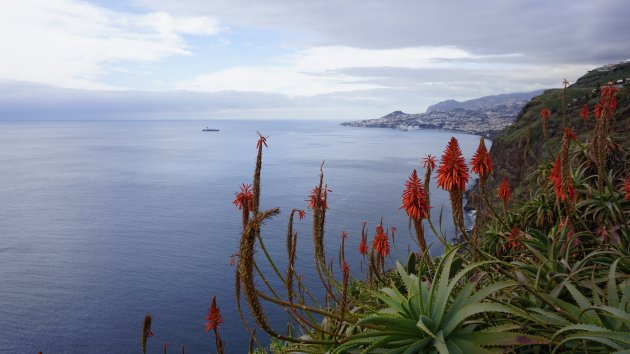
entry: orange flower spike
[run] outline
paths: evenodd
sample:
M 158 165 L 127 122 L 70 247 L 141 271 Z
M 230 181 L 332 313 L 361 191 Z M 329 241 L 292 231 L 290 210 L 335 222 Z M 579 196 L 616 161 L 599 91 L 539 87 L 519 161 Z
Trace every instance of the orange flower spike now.
M 456 138 L 452 137 L 447 146 L 444 153 L 441 158 L 440 165 L 438 169 L 438 179 L 437 183 L 438 187 L 448 191 L 458 190 L 463 191 L 469 178 L 469 171 Z
M 549 177 L 550 181 L 553 185 L 554 189 L 557 199 L 564 200 L 564 195 L 562 189 L 562 178 L 560 168 L 561 170 L 561 161 L 559 155 L 554 162 Z
M 577 137 L 574 129 L 570 128 L 563 128 L 563 136 L 569 140 L 577 141 Z
M 376 235 L 372 243 L 372 246 L 377 253 L 383 258 L 387 256 L 390 252 L 390 247 L 387 235 L 383 232 L 383 228 L 377 225 L 376 231 Z
M 264 137 L 261 133 L 257 131 L 258 136 L 259 134 L 259 139 L 256 146 L 257 148 L 261 148 L 263 144 L 266 147 L 268 147 L 266 141 L 267 137 Z
M 624 185 L 625 197 L 624 199 L 626 200 L 630 200 L 630 176 L 628 176 L 625 181 Z
M 360 246 L 359 244 L 358 250 L 361 255 L 364 256 L 368 253 L 367 238 L 367 234 L 365 231 L 365 229 L 367 222 L 363 222 L 362 224 L 361 239 Z
M 327 209 L 327 193 L 332 191 L 326 188 L 321 188 L 324 190 L 320 192 L 320 188 L 317 186 L 312 189 L 311 194 L 307 200 L 309 203 L 307 208 L 314 209 L 317 205 L 323 209 Z
M 359 245 L 358 250 L 361 255 L 365 256 L 368 252 L 368 250 L 367 241 L 365 237 L 362 237 L 361 243 Z
M 519 229 L 515 223 L 509 235 L 509 240 L 508 244 L 511 249 L 515 250 L 519 250 L 521 245 L 521 233 Z
M 479 145 L 477 150 L 473 156 L 471 163 L 471 171 L 478 174 L 480 178 L 484 178 L 492 173 L 493 166 L 492 165 L 492 159 L 486 148 L 483 136 L 482 138 L 481 136 Z
M 249 211 L 253 209 L 253 193 L 251 189 L 251 185 L 247 184 L 242 184 L 240 192 L 235 192 L 236 197 L 232 204 L 237 206 L 240 211 L 245 205 Z
M 498 196 L 501 201 L 505 204 L 506 204 L 510 201 L 511 197 L 511 192 L 506 177 L 503 177 L 502 181 L 498 189 Z
M 580 117 L 581 117 L 583 121 L 588 121 L 589 114 L 589 110 L 588 105 L 584 104 L 580 112 Z
M 301 221 L 305 216 L 305 211 L 303 210 L 298 210 L 297 209 L 298 217 Z
M 540 116 L 543 120 L 547 120 L 551 115 L 551 111 L 547 108 L 543 108 L 540 112 Z
M 219 326 L 223 321 L 220 311 L 216 303 L 216 296 L 213 296 L 212 303 L 207 316 L 206 317 L 205 331 L 206 333 L 212 330 L 217 330 Z
M 602 117 L 601 116 L 603 110 L 603 106 L 601 103 L 597 103 L 599 104 L 596 104 L 593 110 L 594 117 L 598 120 Z
M 436 165 L 435 160 L 436 162 L 436 158 L 430 154 L 427 154 L 422 160 L 423 168 L 425 169 L 434 170 Z
M 417 221 L 427 218 L 429 206 L 428 203 L 422 182 L 418 176 L 416 170 L 414 169 L 409 179 L 405 184 L 405 189 L 402 195 L 402 204 L 400 209 L 405 209 L 405 211 L 409 217 Z

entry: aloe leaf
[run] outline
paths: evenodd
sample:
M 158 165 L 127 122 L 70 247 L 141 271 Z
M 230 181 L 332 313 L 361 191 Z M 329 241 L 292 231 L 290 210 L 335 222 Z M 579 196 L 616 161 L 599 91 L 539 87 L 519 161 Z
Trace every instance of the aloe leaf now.
M 609 271 L 608 276 L 607 290 L 607 294 L 606 294 L 609 306 L 616 307 L 619 305 L 619 299 L 617 291 L 616 275 L 616 271 L 617 265 L 620 259 L 617 259 L 612 265 Z
M 465 306 L 452 317 L 449 321 L 444 324 L 443 329 L 444 333 L 448 336 L 452 332 L 461 324 L 468 318 L 477 314 L 487 312 L 500 312 L 512 314 L 517 315 L 521 315 L 512 308 L 505 305 L 494 303 L 474 303 Z
M 451 340 L 463 351 L 463 352 L 467 354 L 471 353 L 480 354 L 492 354 L 493 352 L 476 344 L 467 341 L 459 338 Z
M 411 320 L 399 318 L 391 318 L 379 316 L 372 316 L 361 320 L 357 322 L 357 325 L 364 325 L 368 324 L 372 325 L 381 326 L 386 328 L 400 331 L 407 332 L 412 335 L 420 335 L 420 332 L 416 326 L 416 322 Z
M 496 333 L 486 332 L 473 332 L 465 335 L 458 335 L 457 338 L 466 340 L 472 343 L 482 346 L 514 346 L 538 344 L 549 344 L 549 338 L 522 333 L 512 332 L 500 332 Z
M 423 339 L 416 342 L 407 349 L 404 354 L 413 354 L 423 352 L 422 350 L 426 348 L 432 342 L 431 338 L 428 337 Z

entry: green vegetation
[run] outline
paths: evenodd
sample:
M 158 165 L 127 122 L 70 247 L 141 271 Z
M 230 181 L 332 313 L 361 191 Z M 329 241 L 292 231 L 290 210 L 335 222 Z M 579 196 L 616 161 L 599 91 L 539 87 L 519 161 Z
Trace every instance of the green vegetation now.
M 630 122 L 630 88 L 597 81 L 594 77 L 606 80 L 611 72 L 591 72 L 572 87 L 549 91 L 529 102 L 516 123 L 501 135 L 488 154 L 482 137 L 470 169 L 479 175 L 476 194 L 477 219 L 473 230 L 465 230 L 461 221 L 462 186 L 469 180 L 469 170 L 453 137 L 436 169 L 436 158 L 428 155 L 424 160 L 424 182 L 414 170 L 405 186 L 401 207 L 408 213 L 418 248 L 404 263 L 390 259 L 390 235 L 393 242 L 395 232 L 378 225 L 371 243 L 364 224 L 359 252 L 367 263 L 367 279 L 353 278 L 346 260 L 344 234 L 337 256 L 338 271 L 327 258 L 324 239 L 328 189 L 323 174 L 310 194 L 308 208 L 312 210 L 314 265 L 326 297 L 322 299 L 307 290 L 295 270 L 297 235 L 293 229 L 294 217 L 303 218 L 306 212 L 295 208 L 289 215 L 286 239 L 288 269 L 280 270 L 267 251 L 260 225 L 279 214 L 279 208 L 260 209 L 260 184 L 266 138 L 260 135 L 252 187 L 243 184 L 233 203 L 242 211 L 242 231 L 236 270 L 236 299 L 242 322 L 251 335 L 250 352 L 351 353 L 630 353 L 630 157 L 627 139 L 621 139 L 619 134 L 626 131 Z M 459 245 L 450 245 L 439 224 L 434 226 L 428 202 L 433 170 L 437 171 L 437 186 L 449 191 Z M 267 318 L 263 304 L 276 304 L 291 317 L 287 329 L 280 332 Z M 206 327 L 213 330 L 219 354 L 224 350 L 218 330 L 222 318 L 213 300 Z M 429 231 L 443 244 L 446 253 L 438 258 L 430 256 L 424 240 Z M 271 345 L 263 348 L 255 338 L 257 328 L 274 338 Z M 273 274 L 262 273 L 259 261 L 270 263 Z M 270 276 L 277 277 L 283 288 L 273 288 Z M 625 76 L 630 64 L 618 66 Z M 244 316 L 244 301 L 252 317 Z M 589 87 L 595 82 L 602 85 L 594 91 Z
M 389 257 L 389 232 L 378 226 L 369 248 L 364 227 L 360 249 L 369 266 L 367 280 L 352 279 L 342 243 L 338 258 L 340 279 L 335 276 L 332 263 L 326 264 L 324 239 L 327 193 L 323 172 L 309 199 L 309 207 L 313 213 L 313 239 L 317 270 L 326 293 L 326 301 L 319 302 L 301 283 L 295 272 L 296 235 L 293 230 L 293 215 L 303 216 L 303 210 L 291 212 L 287 234 L 288 271 L 282 273 L 267 254 L 260 226 L 263 221 L 277 214 L 277 209 L 258 211 L 264 137 L 260 138 L 252 193 L 245 185 L 234 202 L 243 210 L 243 231 L 237 269 L 237 302 L 245 299 L 257 327 L 277 339 L 266 350 L 277 352 L 325 353 L 630 353 L 630 156 L 617 134 L 627 121 L 628 89 L 605 83 L 595 91 L 578 83 L 574 87 L 548 91 L 530 102 L 515 125 L 506 130 L 492 148 L 495 154 L 488 154 L 482 140 L 470 168 L 480 176 L 477 204 L 478 215 L 475 228 L 470 232 L 463 229 L 459 213 L 454 213 L 461 244 L 451 246 L 431 222 L 428 200 L 431 172 L 435 167 L 435 159 L 429 155 L 425 160 L 425 182 L 421 181 L 414 169 L 403 195 L 403 207 L 413 223 L 419 253 L 411 253 L 405 265 L 397 261 L 394 269 L 386 269 L 385 262 Z M 461 187 L 468 179 L 468 171 L 454 137 L 449 143 L 437 170 L 437 185 L 449 191 L 453 208 L 460 209 Z M 527 162 L 501 183 L 498 195 L 491 182 L 505 167 L 496 147 L 514 145 L 521 162 Z M 272 329 L 260 300 L 281 306 L 291 318 L 286 335 Z M 262 257 L 253 257 L 256 248 L 262 250 L 286 289 L 274 289 L 256 263 Z M 436 258 L 429 256 L 424 242 L 425 226 L 445 245 L 445 255 Z M 255 277 L 268 288 L 265 292 L 257 288 Z M 534 118 L 544 107 L 552 113 Z M 518 198 L 513 198 L 510 186 L 518 188 Z M 548 134 L 541 134 L 541 124 L 547 124 Z M 241 316 L 247 329 L 254 328 Z M 527 143 L 521 144 L 525 132 Z

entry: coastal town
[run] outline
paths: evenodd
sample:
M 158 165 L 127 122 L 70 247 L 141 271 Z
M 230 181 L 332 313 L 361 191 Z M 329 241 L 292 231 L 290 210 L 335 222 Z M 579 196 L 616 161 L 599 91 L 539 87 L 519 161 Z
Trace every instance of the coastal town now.
M 492 105 L 487 107 L 470 109 L 458 107 L 445 110 L 436 110 L 428 109 L 426 113 L 409 114 L 401 111 L 395 111 L 380 118 L 366 120 L 345 122 L 341 125 L 355 127 L 388 128 L 398 129 L 403 131 L 425 129 L 442 129 L 482 135 L 490 139 L 514 121 L 528 100 L 518 100 L 506 104 Z

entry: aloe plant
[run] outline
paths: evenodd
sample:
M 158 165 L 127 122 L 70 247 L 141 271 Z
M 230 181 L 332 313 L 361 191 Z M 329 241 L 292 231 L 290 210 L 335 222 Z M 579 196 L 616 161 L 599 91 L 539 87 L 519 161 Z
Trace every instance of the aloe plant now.
M 478 271 L 469 277 L 470 273 L 494 262 L 490 261 L 479 262 L 463 266 L 454 261 L 456 254 L 456 248 L 445 255 L 437 268 L 436 277 L 432 282 L 422 280 L 414 274 L 409 274 L 400 263 L 396 263 L 396 272 L 402 283 L 402 290 L 392 286 L 384 288 L 374 295 L 384 303 L 385 307 L 357 322 L 355 326 L 356 333 L 347 337 L 334 353 L 359 351 L 365 353 L 379 352 L 396 353 L 491 353 L 493 347 L 513 347 L 525 345 L 548 343 L 548 338 L 517 332 L 521 326 L 507 320 L 500 320 L 488 323 L 482 319 L 490 313 L 502 313 L 512 316 L 528 317 L 525 312 L 509 305 L 493 301 L 490 297 L 502 290 L 517 286 L 516 282 L 509 280 L 497 281 L 478 287 L 483 276 Z
M 539 322 L 554 325 L 558 328 L 552 338 L 555 347 L 554 352 L 576 351 L 594 353 L 630 353 L 630 279 L 626 278 L 618 282 L 622 275 L 617 272 L 618 259 L 612 265 L 608 272 L 605 288 L 599 285 L 594 275 L 590 283 L 590 289 L 580 290 L 579 286 L 567 280 L 564 285 L 572 297 L 565 300 L 550 295 L 540 294 L 555 306 L 548 309 L 534 308 L 530 309 Z

